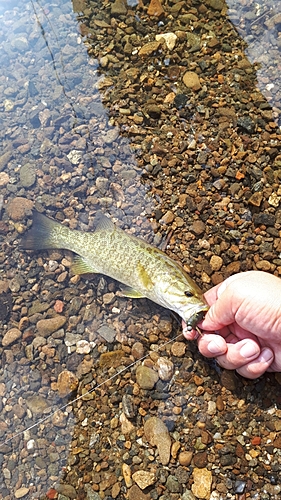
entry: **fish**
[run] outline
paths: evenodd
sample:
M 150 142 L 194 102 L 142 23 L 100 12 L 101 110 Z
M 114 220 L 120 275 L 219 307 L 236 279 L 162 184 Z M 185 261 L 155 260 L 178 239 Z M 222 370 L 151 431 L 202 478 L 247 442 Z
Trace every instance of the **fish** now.
M 201 290 L 179 263 L 170 258 L 167 254 L 138 237 L 132 235 L 117 226 L 104 213 L 98 213 L 94 221 L 94 232 L 88 232 L 72 229 L 34 210 L 32 227 L 23 236 L 20 246 L 26 250 L 64 249 L 72 251 L 75 255 L 71 267 L 73 274 L 78 275 L 88 273 L 96 273 L 106 275 L 122 284 L 121 291 L 124 297 L 137 298 L 146 298 L 176 313 L 185 321 L 188 331 L 194 329 L 203 318 L 209 307 L 205 301 Z

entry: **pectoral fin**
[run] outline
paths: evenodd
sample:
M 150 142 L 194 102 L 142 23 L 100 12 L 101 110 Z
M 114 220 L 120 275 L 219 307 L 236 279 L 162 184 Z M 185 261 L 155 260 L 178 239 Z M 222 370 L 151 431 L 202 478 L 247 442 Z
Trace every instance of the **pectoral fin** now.
M 72 269 L 73 274 L 77 275 L 89 273 L 97 273 L 98 271 L 92 266 L 83 258 L 79 256 L 75 256 L 74 260 L 71 266 L 71 271 Z
M 144 295 L 130 287 L 121 286 L 121 292 L 123 296 L 130 298 L 141 298 L 145 297 Z

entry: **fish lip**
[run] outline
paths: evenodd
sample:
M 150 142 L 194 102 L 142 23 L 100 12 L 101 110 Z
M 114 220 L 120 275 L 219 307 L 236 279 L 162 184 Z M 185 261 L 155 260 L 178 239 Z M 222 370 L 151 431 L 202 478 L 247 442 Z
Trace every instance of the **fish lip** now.
M 190 316 L 188 320 L 185 320 L 187 327 L 187 329 L 191 330 L 196 327 L 196 326 L 204 317 L 206 313 L 209 308 L 207 304 L 199 309 L 198 309 Z

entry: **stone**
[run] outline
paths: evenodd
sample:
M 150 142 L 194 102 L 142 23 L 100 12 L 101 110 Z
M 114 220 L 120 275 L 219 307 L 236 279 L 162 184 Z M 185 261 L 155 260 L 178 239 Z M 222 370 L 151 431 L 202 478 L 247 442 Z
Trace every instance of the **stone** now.
M 135 472 L 132 476 L 133 480 L 134 480 L 141 490 L 143 490 L 149 486 L 150 486 L 155 483 L 156 479 L 156 477 L 154 473 L 143 470 L 140 470 Z
M 159 357 L 156 363 L 156 365 L 158 372 L 159 378 L 164 381 L 168 381 L 172 378 L 174 371 L 174 364 L 168 359 L 163 357 Z
M 210 264 L 213 271 L 219 271 L 223 264 L 223 260 L 220 256 L 214 255 L 213 255 L 210 260 Z
M 115 0 L 111 7 L 111 15 L 113 16 L 126 15 L 127 11 L 127 9 L 126 2 L 123 0 Z
M 171 347 L 171 351 L 174 356 L 178 357 L 182 357 L 185 355 L 186 349 L 186 343 L 182 342 L 174 342 Z
M 154 370 L 153 369 L 143 365 L 139 365 L 136 371 L 136 380 L 138 385 L 143 389 L 149 390 L 153 389 L 159 378 L 158 373 Z
M 8 151 L 0 155 L 0 172 L 6 168 L 8 163 L 12 159 L 13 155 L 12 151 Z
M 37 395 L 30 396 L 32 397 L 26 399 L 26 404 L 29 409 L 33 414 L 37 415 L 42 414 L 45 409 L 48 408 L 49 405 L 46 399 L 41 396 Z
M 144 428 L 144 433 L 147 440 L 152 446 L 156 446 L 159 454 L 159 459 L 163 465 L 167 465 L 170 461 L 171 439 L 167 428 L 163 421 L 157 417 L 152 417 L 145 421 Z
M 193 452 L 191 451 L 182 451 L 184 452 L 180 452 L 178 458 L 180 465 L 185 466 L 189 466 L 191 463 L 193 455 Z
M 16 328 L 12 328 L 6 332 L 2 340 L 2 346 L 5 347 L 6 347 L 13 343 L 20 338 L 21 338 L 21 332 L 20 330 Z
M 183 76 L 183 82 L 185 85 L 185 86 L 194 90 L 199 90 L 201 87 L 200 81 L 198 76 L 197 73 L 196 73 L 192 71 L 186 71 Z
M 68 484 L 62 484 L 62 483 L 56 485 L 56 490 L 59 494 L 69 498 L 70 499 L 76 499 L 77 497 L 77 493 L 75 489 L 72 485 Z
M 15 492 L 15 498 L 18 499 L 25 497 L 29 492 L 29 488 L 25 487 L 22 487 L 18 489 Z
M 193 473 L 193 478 L 194 482 L 192 486 L 192 491 L 197 498 L 202 499 L 208 500 L 210 496 L 211 491 L 212 479 L 212 472 L 205 468 L 201 469 L 197 468 L 194 468 Z
M 79 381 L 77 377 L 73 373 L 68 370 L 64 370 L 59 374 L 57 382 L 57 389 L 60 397 L 62 397 L 62 398 L 66 396 L 77 389 Z
M 19 172 L 21 185 L 24 187 L 31 187 L 34 183 L 35 185 L 36 177 L 36 173 L 34 168 L 32 164 L 27 163 L 21 167 Z
M 30 200 L 22 197 L 16 197 L 10 201 L 7 206 L 7 212 L 9 217 L 14 221 L 20 221 L 24 219 L 26 215 L 30 212 L 33 206 L 33 201 Z
M 154 42 L 149 42 L 143 45 L 140 49 L 138 53 L 140 57 L 147 57 L 151 55 L 158 50 L 161 44 L 161 42 L 153 41 Z
M 155 17 L 159 17 L 164 15 L 165 13 L 160 0 L 151 0 L 149 4 L 147 12 L 148 16 Z
M 162 34 L 160 34 L 156 35 L 155 37 L 156 41 L 161 41 L 161 39 L 164 39 L 167 47 L 170 51 L 174 49 L 176 43 L 177 37 L 178 36 L 174 33 L 170 32 Z
M 37 329 L 39 335 L 43 337 L 47 337 L 51 334 L 57 331 L 61 328 L 63 327 L 66 322 L 66 317 L 59 315 L 57 315 L 52 318 L 44 319 L 38 321 L 36 325 Z

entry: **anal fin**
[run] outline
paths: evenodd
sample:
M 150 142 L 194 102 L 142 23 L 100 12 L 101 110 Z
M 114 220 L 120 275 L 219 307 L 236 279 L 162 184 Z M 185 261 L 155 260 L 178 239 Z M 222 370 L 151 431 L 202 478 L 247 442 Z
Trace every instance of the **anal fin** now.
M 75 256 L 72 264 L 71 267 L 73 274 L 77 275 L 89 273 L 97 273 L 98 271 L 86 261 L 83 257 L 79 256 Z
M 141 293 L 134 289 L 128 286 L 122 286 L 121 288 L 121 292 L 124 297 L 133 298 L 144 298 L 145 296 Z

